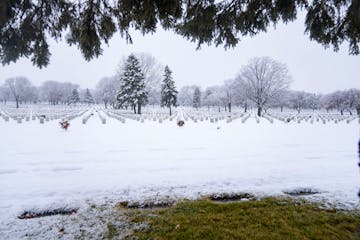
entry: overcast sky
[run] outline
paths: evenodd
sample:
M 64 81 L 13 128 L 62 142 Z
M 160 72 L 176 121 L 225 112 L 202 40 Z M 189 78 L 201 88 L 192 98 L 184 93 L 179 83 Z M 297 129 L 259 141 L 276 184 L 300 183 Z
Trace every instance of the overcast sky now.
M 39 85 L 45 80 L 69 81 L 80 84 L 82 88 L 93 88 L 101 77 L 114 75 L 118 64 L 122 56 L 135 52 L 145 52 L 151 54 L 160 62 L 168 65 L 173 71 L 174 79 L 179 87 L 186 85 L 196 84 L 205 87 L 211 85 L 221 84 L 224 80 L 235 77 L 242 65 L 247 63 L 250 58 L 260 56 L 268 56 L 287 64 L 293 80 L 291 89 L 325 93 L 339 89 L 360 88 L 360 56 L 348 56 L 348 44 L 343 45 L 339 52 L 335 52 L 331 49 L 325 49 L 320 44 L 310 41 L 309 37 L 304 34 L 304 20 L 302 16 L 300 19 L 287 25 L 279 24 L 276 29 L 270 28 L 267 33 L 262 33 L 252 38 L 244 38 L 235 48 L 226 50 L 221 46 L 202 46 L 201 50 L 196 50 L 197 45 L 175 34 L 171 31 L 165 31 L 159 28 L 156 34 L 143 36 L 137 32 L 132 35 L 134 42 L 131 46 L 117 34 L 113 37 L 108 46 L 104 45 L 104 52 L 102 56 L 89 62 L 85 61 L 77 47 L 70 47 L 64 41 L 58 43 L 50 41 L 52 55 L 50 64 L 47 68 L 39 69 L 33 66 L 29 60 L 21 59 L 15 64 L 0 66 L 0 84 L 7 78 L 15 76 L 27 76 L 35 85 Z

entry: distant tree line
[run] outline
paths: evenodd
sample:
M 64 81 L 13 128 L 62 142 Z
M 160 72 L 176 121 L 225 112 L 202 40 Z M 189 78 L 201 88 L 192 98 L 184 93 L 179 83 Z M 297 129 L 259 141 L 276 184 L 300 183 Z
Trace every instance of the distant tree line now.
M 249 63 L 241 68 L 239 74 L 233 79 L 226 80 L 222 85 L 210 86 L 201 91 L 199 86 L 194 85 L 182 87 L 179 92 L 178 99 L 179 105 L 186 106 L 191 106 L 195 108 L 204 107 L 216 107 L 220 112 L 222 110 L 231 112 L 233 106 L 242 107 L 246 113 L 250 107 L 256 107 L 258 116 L 261 116 L 263 112 L 270 108 L 279 108 L 280 112 L 285 108 L 290 108 L 295 110 L 299 113 L 304 109 L 310 109 L 315 110 L 319 109 L 332 110 L 338 110 L 342 115 L 346 112 L 360 114 L 360 89 L 351 89 L 340 91 L 336 91 L 329 94 L 320 94 L 301 91 L 290 90 L 291 78 L 285 65 L 267 57 L 261 58 L 252 58 Z
M 273 99 L 267 104 L 263 105 L 261 112 L 265 111 L 270 108 L 277 108 L 282 112 L 284 108 L 296 110 L 299 114 L 303 110 L 316 110 L 323 109 L 327 111 L 334 110 L 338 111 L 342 115 L 346 113 L 351 115 L 356 114 L 360 115 L 360 89 L 351 88 L 346 90 L 337 91 L 327 94 L 320 94 L 301 91 L 287 90 L 282 92 L 278 97 Z M 251 106 L 256 108 L 256 104 L 246 97 L 247 93 L 244 88 L 236 89 L 237 84 L 236 79 L 232 81 L 228 80 L 222 85 L 206 87 L 201 93 L 200 103 L 195 101 L 196 89 L 202 89 L 197 85 L 185 86 L 180 89 L 178 97 L 180 106 L 188 106 L 196 108 L 200 106 L 208 108 L 216 108 L 217 111 L 226 111 L 231 112 L 232 107 L 242 107 L 246 113 Z M 235 87 L 230 90 L 227 87 L 228 83 L 233 83 Z
M 242 107 L 246 113 L 249 108 L 256 108 L 259 117 L 270 108 L 278 108 L 281 112 L 285 108 L 295 109 L 299 113 L 304 109 L 319 110 L 317 109 L 336 110 L 343 114 L 360 114 L 360 89 L 351 89 L 325 94 L 321 94 L 290 90 L 291 78 L 286 65 L 267 57 L 253 58 L 245 65 L 241 67 L 239 73 L 232 79 L 225 80 L 222 85 L 210 86 L 202 90 L 198 85 L 184 86 L 177 92 L 170 68 L 159 63 L 151 55 L 143 54 L 131 54 L 126 58 L 122 59 L 114 76 L 103 78 L 98 82 L 94 90 L 86 89 L 80 89 L 79 85 L 68 82 L 47 81 L 37 88 L 25 77 L 8 78 L 0 87 L 0 101 L 4 103 L 8 101 L 15 101 L 17 107 L 23 103 L 47 102 L 52 105 L 63 104 L 104 104 L 105 108 L 110 107 L 115 108 L 132 109 L 134 113 L 141 114 L 142 107 L 146 105 L 158 105 L 169 108 L 170 115 L 174 106 L 191 106 L 197 109 L 201 107 L 214 108 L 218 111 L 226 111 L 231 112 L 233 107 Z
M 5 104 L 9 101 L 13 101 L 16 103 L 16 107 L 19 108 L 20 104 L 37 103 L 42 102 L 46 102 L 52 105 L 65 104 L 69 105 L 72 104 L 84 103 L 85 104 L 91 104 L 95 102 L 92 95 L 91 91 L 88 89 L 80 89 L 78 84 L 67 82 L 45 81 L 41 86 L 37 87 L 32 84 L 30 80 L 25 77 L 15 77 L 6 79 L 4 83 L 0 87 L 0 101 Z
M 163 66 L 156 61 L 151 55 L 141 53 L 139 54 L 131 54 L 120 61 L 119 66 L 114 76 L 102 78 L 97 84 L 94 90 L 86 89 L 80 89 L 79 85 L 68 82 L 47 81 L 38 87 L 34 86 L 26 77 L 17 77 L 6 79 L 4 83 L 0 86 L 0 101 L 5 104 L 9 101 L 14 101 L 18 109 L 20 104 L 46 102 L 52 105 L 63 104 L 73 105 L 78 103 L 87 104 L 102 103 L 105 107 L 133 109 L 135 114 L 141 114 L 141 107 L 147 104 L 154 105 L 160 105 L 168 108 L 171 116 L 173 107 L 177 106 L 177 90 L 172 76 L 172 72 L 168 66 Z

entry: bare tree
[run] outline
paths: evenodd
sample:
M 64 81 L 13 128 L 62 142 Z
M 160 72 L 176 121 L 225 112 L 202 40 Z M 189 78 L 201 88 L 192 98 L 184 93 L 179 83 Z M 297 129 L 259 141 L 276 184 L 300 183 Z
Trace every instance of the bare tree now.
M 26 104 L 26 102 L 36 103 L 39 99 L 39 91 L 37 87 L 33 86 L 31 86 L 28 90 L 24 96 L 23 100 Z
M 278 98 L 273 99 L 272 103 L 271 104 L 272 107 L 276 107 L 280 108 L 280 111 L 283 112 L 284 107 L 291 107 L 291 97 L 292 92 L 285 90 L 284 90 L 276 97 Z
M 321 102 L 320 101 L 322 96 L 319 94 L 311 93 L 307 93 L 307 106 L 313 110 L 314 112 L 316 109 L 320 109 L 321 105 Z
M 332 109 L 337 109 L 341 114 L 342 115 L 344 114 L 344 110 L 348 109 L 347 108 L 347 100 L 344 91 L 336 91 L 332 93 L 327 95 L 324 97 L 323 102 L 324 105 L 327 110 Z
M 307 93 L 303 91 L 294 91 L 290 92 L 290 97 L 289 101 L 292 108 L 293 107 L 299 114 L 301 111 L 301 109 L 307 108 Z
M 226 92 L 225 92 L 223 87 L 221 86 L 213 86 L 206 88 L 206 89 L 203 94 L 202 101 L 202 102 L 204 106 L 208 106 L 209 109 L 211 105 L 212 106 L 216 106 L 218 107 L 218 111 L 220 112 L 220 108 L 225 104 L 226 106 L 227 101 Z
M 336 91 L 332 93 L 325 95 L 322 100 L 324 106 L 327 110 L 332 109 L 336 109 L 343 115 L 345 110 L 347 110 L 351 116 L 352 114 L 352 110 L 355 109 L 358 115 L 359 113 L 360 115 L 360 90 L 356 89 L 350 89 L 348 90 L 340 91 Z
M 26 101 L 26 97 L 30 95 L 31 91 L 33 91 L 33 86 L 29 80 L 27 78 L 23 77 L 16 77 L 12 78 L 6 79 L 5 83 L 9 89 L 11 94 L 13 97 L 16 103 L 16 108 L 19 108 L 19 104 L 23 101 Z
M 224 89 L 226 99 L 225 110 L 226 112 L 226 106 L 228 110 L 230 112 L 231 112 L 233 96 L 235 91 L 236 91 L 235 86 L 235 82 L 231 79 L 224 81 L 223 89 Z
M 0 86 L 0 101 L 6 104 L 10 99 L 11 98 L 11 94 L 10 90 L 6 84 L 2 84 L 4 85 Z
M 345 94 L 345 96 L 349 113 L 352 115 L 352 109 L 356 109 L 358 116 L 360 113 L 360 90 L 356 89 L 348 89 L 350 90 L 346 90 L 344 94 Z
M 193 107 L 197 109 L 198 110 L 201 106 L 201 91 L 199 87 L 196 87 L 193 95 Z
M 116 96 L 117 92 L 120 87 L 120 83 L 117 79 L 116 77 L 105 77 L 100 80 L 97 84 L 95 90 L 95 97 L 97 101 L 102 101 L 104 104 L 106 109 L 108 105 L 108 104 L 112 104 L 114 107 L 114 105 L 116 101 Z
M 192 106 L 193 102 L 193 97 L 195 89 L 199 86 L 193 85 L 190 86 L 185 86 L 180 89 L 178 96 L 178 103 L 183 106 Z
M 59 93 L 57 82 L 53 81 L 46 81 L 41 85 L 40 90 L 41 99 L 44 101 L 48 101 L 50 104 L 54 104 L 54 105 L 59 101 L 60 101 L 61 96 Z
M 260 58 L 254 58 L 249 61 L 249 63 L 241 68 L 239 78 L 243 81 L 246 94 L 247 98 L 255 104 L 257 108 L 257 115 L 261 116 L 263 110 L 268 104 L 290 86 L 290 78 L 288 70 L 285 64 L 280 63 L 268 57 L 262 57 Z
M 148 93 L 148 104 L 153 105 L 159 105 L 161 101 L 161 86 L 163 75 L 165 68 L 165 67 L 156 60 L 152 55 L 145 53 L 139 53 L 134 55 L 139 59 L 139 60 L 143 74 L 144 74 L 146 90 Z

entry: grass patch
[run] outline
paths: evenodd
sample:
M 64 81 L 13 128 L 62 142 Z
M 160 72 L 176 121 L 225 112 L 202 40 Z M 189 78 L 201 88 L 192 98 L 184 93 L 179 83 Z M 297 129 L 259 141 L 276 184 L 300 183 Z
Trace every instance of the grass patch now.
M 116 226 L 111 223 L 108 223 L 107 226 L 107 231 L 104 237 L 104 239 L 112 239 L 118 236 L 119 234 L 118 230 L 117 230 Z
M 347 211 L 322 209 L 315 205 L 304 201 L 285 199 L 268 198 L 255 201 L 235 202 L 220 204 L 209 200 L 187 201 L 181 202 L 171 208 L 160 209 L 132 210 L 132 222 L 139 223 L 143 222 L 147 223 L 149 227 L 142 229 L 135 230 L 132 236 L 138 239 L 272 239 L 289 239 L 293 240 L 300 239 L 360 239 L 360 213 L 356 211 Z

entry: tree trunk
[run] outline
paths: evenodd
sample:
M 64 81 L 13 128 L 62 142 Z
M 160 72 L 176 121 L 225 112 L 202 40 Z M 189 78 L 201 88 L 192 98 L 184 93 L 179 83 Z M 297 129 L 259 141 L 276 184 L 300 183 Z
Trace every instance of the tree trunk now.
M 107 101 L 104 102 L 105 106 L 105 109 L 107 109 Z
M 18 99 L 14 99 L 16 100 L 16 108 L 19 108 L 19 100 Z
M 258 116 L 261 117 L 262 110 L 261 106 L 258 106 L 257 113 Z
M 134 114 L 136 114 L 136 105 L 134 103 L 133 106 Z
M 298 114 L 300 114 L 300 110 L 301 110 L 299 106 L 298 110 Z
M 283 106 L 281 106 L 281 112 L 283 112 Z
M 343 109 L 340 110 L 341 115 L 343 115 Z
M 231 103 L 229 101 L 228 105 L 228 109 L 230 113 L 231 111 Z
M 247 113 L 248 107 L 246 103 L 244 106 L 244 112 Z
M 171 117 L 172 113 L 171 105 L 169 107 L 170 115 Z
M 359 105 L 356 109 L 357 113 L 357 115 L 360 115 L 360 107 Z
M 140 114 L 141 114 L 141 105 L 142 104 L 138 103 L 138 109 L 137 113 Z
M 219 113 L 221 110 L 219 105 L 218 110 Z

